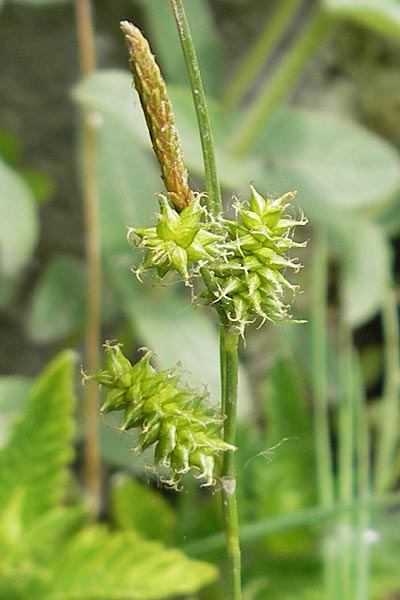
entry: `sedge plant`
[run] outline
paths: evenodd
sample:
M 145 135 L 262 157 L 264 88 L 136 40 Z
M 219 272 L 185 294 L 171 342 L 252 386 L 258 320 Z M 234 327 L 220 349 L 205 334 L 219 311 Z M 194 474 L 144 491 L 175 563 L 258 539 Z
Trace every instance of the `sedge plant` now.
M 136 26 L 125 20 L 120 25 L 129 50 L 131 69 L 165 187 L 166 193 L 156 195 L 160 208 L 155 226 L 129 229 L 128 239 L 136 249 L 138 261 L 133 270 L 142 282 L 148 271 L 155 271 L 160 278 L 169 278 L 177 274 L 191 290 L 200 288 L 196 280 L 203 280 L 202 290 L 192 299 L 216 309 L 220 330 L 221 407 L 217 409 L 210 404 L 206 392 L 193 389 L 183 383 L 179 366 L 157 371 L 151 363 L 152 352 L 147 351 L 135 365 L 124 355 L 120 344 L 106 342 L 105 347 L 105 367 L 89 377 L 108 390 L 101 412 L 123 411 L 121 430 L 136 430 L 138 434 L 136 451 L 154 448 L 154 469 L 161 468 L 161 479 L 178 489 L 184 475 L 192 470 L 205 486 L 216 486 L 221 492 L 229 570 L 229 599 L 241 599 L 241 573 L 235 466 L 238 377 L 238 347 L 248 324 L 283 321 L 290 318 L 290 308 L 285 302 L 285 292 L 294 292 L 295 287 L 286 277 L 287 272 L 299 270 L 298 260 L 287 255 L 290 250 L 304 245 L 293 240 L 293 228 L 306 222 L 305 217 L 295 218 L 288 206 L 295 194 L 290 192 L 278 198 L 264 197 L 251 184 L 248 202 L 233 202 L 234 218 L 228 218 L 223 211 L 211 128 L 196 56 L 182 1 L 171 0 L 187 68 L 197 115 L 204 160 L 206 189 L 200 193 L 191 188 L 173 111 L 161 73 L 147 41 Z

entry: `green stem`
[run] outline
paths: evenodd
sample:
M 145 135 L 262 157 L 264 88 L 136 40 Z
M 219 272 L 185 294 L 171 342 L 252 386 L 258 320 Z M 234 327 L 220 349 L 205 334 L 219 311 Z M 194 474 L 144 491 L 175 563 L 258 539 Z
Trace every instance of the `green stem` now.
M 100 333 L 101 319 L 100 314 L 101 292 L 101 255 L 99 225 L 99 200 L 97 162 L 97 138 L 98 118 L 95 112 L 89 109 L 83 113 L 82 142 L 82 179 L 85 223 L 86 251 L 86 280 L 87 300 L 85 330 L 85 365 L 88 372 L 95 373 L 100 369 Z M 94 381 L 85 384 L 83 475 L 91 512 L 94 518 L 99 514 L 101 489 L 101 471 L 98 430 L 98 387 Z M 79 41 L 81 69 L 82 74 L 87 75 L 95 69 L 94 36 L 90 0 L 76 0 L 76 19 Z
M 400 411 L 400 329 L 397 302 L 396 291 L 393 287 L 387 292 L 382 312 L 384 336 L 385 364 L 385 376 L 384 399 L 380 415 L 380 427 L 375 470 L 375 490 L 380 493 L 386 490 L 393 484 L 397 468 L 396 453 L 399 442 L 399 432 L 398 427 Z
M 221 481 L 222 504 L 225 524 L 225 530 L 229 568 L 229 587 L 231 600 L 241 600 L 241 560 L 239 540 L 239 530 L 236 494 L 236 476 L 234 451 L 229 450 L 224 453 Z M 239 335 L 233 327 L 227 326 L 221 326 L 220 344 L 221 352 L 221 377 L 222 405 L 224 412 L 224 440 L 228 443 L 234 445 L 236 437 L 238 378 L 238 347 Z
M 322 507 L 328 508 L 334 505 L 334 474 L 329 416 L 328 393 L 328 317 L 327 313 L 328 277 L 328 244 L 327 233 L 324 228 L 318 228 L 315 232 L 312 242 L 313 249 L 312 272 L 312 308 L 311 331 L 312 355 L 312 392 L 314 427 L 315 456 L 317 476 L 317 483 L 319 502 Z M 330 548 L 329 539 L 324 541 L 322 554 L 323 564 L 324 596 L 327 600 L 336 600 L 338 590 L 336 560 Z
M 172 7 L 179 34 L 181 45 L 190 82 L 198 123 L 202 149 L 205 172 L 206 186 L 208 197 L 208 209 L 212 214 L 217 215 L 222 211 L 222 202 L 221 193 L 217 169 L 212 130 L 202 81 L 197 57 L 183 5 L 182 0 L 171 0 Z
M 312 286 L 312 317 L 311 324 L 312 346 L 312 379 L 315 451 L 317 475 L 318 494 L 321 505 L 326 507 L 334 505 L 334 477 L 328 401 L 328 358 L 327 354 L 328 346 L 327 302 L 328 251 L 327 232 L 322 228 L 318 228 L 313 239 Z
M 332 27 L 331 20 L 322 9 L 318 8 L 311 21 L 292 46 L 274 75 L 266 82 L 259 95 L 250 107 L 238 132 L 231 141 L 231 149 L 236 156 L 245 156 L 259 135 L 266 127 L 280 104 L 287 94 L 291 91 L 318 47 L 326 38 Z
M 365 537 L 371 521 L 370 513 L 371 511 L 368 502 L 371 496 L 371 467 L 370 456 L 371 452 L 367 406 L 361 370 L 358 357 L 354 356 L 353 361 L 353 370 L 356 434 L 357 470 L 357 494 L 359 505 L 357 512 L 357 547 L 355 553 L 355 566 L 356 578 L 354 599 L 361 600 L 370 597 L 369 589 L 370 573 L 370 547 L 368 541 Z
M 353 366 L 353 348 L 351 328 L 342 311 L 340 316 L 339 331 L 339 346 L 338 350 L 339 358 L 340 395 L 338 413 L 338 492 L 340 504 L 348 504 L 354 500 L 356 479 L 355 462 L 355 418 L 354 395 Z M 352 598 L 354 578 L 354 541 L 353 537 L 354 527 L 354 518 L 347 516 L 339 523 L 338 531 L 340 546 L 339 560 L 340 564 L 339 569 L 341 583 L 340 596 L 341 600 L 348 600 Z
M 257 75 L 276 44 L 282 36 L 290 23 L 293 19 L 303 0 L 280 0 L 274 13 L 268 20 L 266 27 L 249 51 L 245 57 L 231 82 L 226 88 L 223 98 L 223 103 L 227 110 L 232 110 L 239 104 L 247 92 L 252 82 L 256 80 Z
M 213 138 L 200 71 L 182 0 L 170 0 L 177 25 L 183 53 L 188 73 L 197 116 L 203 154 L 209 210 L 216 217 L 222 210 L 221 191 L 217 171 Z M 238 349 L 239 333 L 227 323 L 227 318 L 223 307 L 217 307 L 220 323 L 221 395 L 221 407 L 224 418 L 224 440 L 234 446 L 236 435 L 238 379 Z M 236 497 L 236 479 L 234 451 L 225 451 L 224 456 L 221 477 L 222 501 L 229 569 L 229 578 L 230 600 L 241 600 L 241 564 L 237 502 Z M 202 274 L 208 290 L 212 292 L 213 284 L 212 275 L 204 268 Z

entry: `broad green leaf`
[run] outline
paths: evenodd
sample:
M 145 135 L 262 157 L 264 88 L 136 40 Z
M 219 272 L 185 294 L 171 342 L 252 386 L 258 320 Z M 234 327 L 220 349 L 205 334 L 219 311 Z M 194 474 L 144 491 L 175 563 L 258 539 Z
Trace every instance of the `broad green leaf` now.
M 184 62 L 180 43 L 170 4 L 164 0 L 154 0 L 150 2 L 144 0 L 143 5 L 148 25 L 146 33 L 151 41 L 157 60 L 160 64 L 164 78 L 170 83 L 187 85 L 187 74 Z M 203 83 L 207 94 L 216 97 L 221 94 L 223 51 L 213 20 L 211 8 L 206 0 L 198 0 L 194 2 L 188 2 L 185 7 L 202 74 Z
M 396 0 L 323 0 L 327 9 L 334 15 L 350 19 L 375 31 L 391 36 L 400 37 L 400 3 Z
M 136 139 L 126 129 L 125 124 L 121 127 L 121 122 L 106 113 L 103 117 L 103 124 L 99 133 L 99 172 L 100 194 L 100 222 L 102 246 L 105 257 L 128 249 L 128 243 L 126 238 L 128 226 L 148 226 L 153 220 L 154 215 L 158 208 L 158 204 L 154 197 L 157 192 L 163 191 L 163 185 L 155 162 L 150 155 L 143 152 Z M 144 135 L 148 136 L 145 130 Z
M 74 537 L 55 554 L 50 565 L 50 575 L 45 592 L 39 600 L 120 600 L 124 598 L 132 600 L 148 600 L 165 599 L 177 595 L 193 593 L 216 578 L 217 574 L 215 567 L 206 563 L 187 559 L 179 550 L 166 549 L 159 543 L 145 541 L 132 532 L 117 533 L 111 534 L 98 526 L 86 529 Z
M 0 272 L 5 277 L 14 278 L 25 265 L 32 254 L 38 235 L 38 224 L 34 198 L 22 178 L 13 170 L 0 160 Z
M 20 417 L 25 407 L 31 386 L 31 381 L 29 377 L 15 376 L 5 376 L 0 378 L 0 448 L 5 444 L 11 427 L 16 420 Z
M 300 203 L 309 218 L 332 225 L 335 221 L 342 222 L 341 211 L 355 211 L 366 210 L 378 212 L 388 204 L 400 186 L 400 164 L 397 152 L 391 145 L 368 130 L 342 117 L 295 109 L 282 109 L 257 143 L 254 152 L 264 160 L 266 167 L 261 181 L 262 185 L 279 194 L 289 189 L 297 189 L 300 194 Z
M 400 231 L 400 196 L 397 196 L 396 200 L 384 211 L 379 215 L 376 221 L 378 225 L 382 227 L 387 234 L 392 237 L 396 237 Z
M 45 270 L 34 292 L 28 326 L 31 338 L 38 342 L 50 342 L 67 336 L 83 327 L 85 316 L 85 308 L 86 304 L 85 295 L 85 271 L 84 264 L 79 260 L 71 257 L 63 256 L 52 260 Z
M 354 327 L 359 326 L 374 316 L 381 307 L 388 288 L 391 258 L 390 246 L 381 228 L 374 224 L 360 219 L 351 219 L 336 226 L 336 234 L 340 241 L 340 248 L 342 275 L 342 290 L 343 312 L 348 323 Z
M 339 211 L 361 211 L 379 214 L 391 201 L 400 187 L 400 162 L 395 149 L 388 143 L 366 129 L 341 117 L 291 108 L 282 109 L 256 143 L 251 155 L 240 160 L 230 155 L 228 139 L 231 127 L 235 127 L 235 119 L 225 120 L 223 112 L 217 104 L 210 102 L 210 112 L 217 149 L 217 159 L 221 181 L 226 189 L 247 196 L 248 185 L 252 180 L 262 192 L 283 193 L 294 188 L 299 191 L 299 202 L 310 219 L 330 225 L 340 218 Z M 135 136 L 147 149 L 151 148 L 138 101 L 134 105 L 130 75 L 115 71 L 97 73 L 83 81 L 76 90 L 76 96 L 82 104 L 94 106 L 103 114 L 112 115 L 124 125 L 127 135 Z M 189 91 L 170 86 L 169 90 L 183 142 L 187 164 L 192 172 L 203 174 L 201 153 L 192 102 Z
M 15 426 L 6 446 L 0 451 L 0 511 L 12 511 L 17 521 L 8 524 L 22 535 L 24 527 L 36 518 L 55 506 L 64 496 L 68 473 L 66 468 L 72 457 L 71 443 L 73 434 L 72 411 L 74 407 L 73 384 L 74 355 L 70 352 L 64 352 L 55 359 L 41 376 L 32 391 L 23 417 Z M 13 506 L 19 508 L 15 513 Z
M 34 292 L 28 322 L 28 330 L 32 339 L 40 343 L 52 342 L 69 336 L 83 329 L 86 315 L 86 267 L 83 261 L 69 256 L 60 256 L 55 258 L 48 264 L 39 281 Z M 103 273 L 103 284 L 101 294 L 101 315 L 104 323 L 117 315 L 118 309 L 106 278 Z
M 175 525 L 175 513 L 165 498 L 156 490 L 145 483 L 119 476 L 114 482 L 111 497 L 111 508 L 113 520 L 120 530 L 128 529 L 134 531 L 147 539 L 152 539 L 167 542 L 171 540 Z

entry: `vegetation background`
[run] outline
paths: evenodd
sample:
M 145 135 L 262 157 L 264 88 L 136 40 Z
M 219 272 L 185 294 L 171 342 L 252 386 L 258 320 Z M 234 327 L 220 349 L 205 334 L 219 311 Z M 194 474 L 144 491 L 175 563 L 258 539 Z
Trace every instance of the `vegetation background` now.
M 279 193 L 298 188 L 298 202 L 309 218 L 308 245 L 301 258 L 305 266 L 297 280 L 304 292 L 296 297 L 295 316 L 308 320 L 308 324 L 249 328 L 242 354 L 241 391 L 242 425 L 239 434 L 240 501 L 244 543 L 244 592 L 247 600 L 270 598 L 347 598 L 387 600 L 400 596 L 400 581 L 396 560 L 400 547 L 397 488 L 399 473 L 399 349 L 398 300 L 400 208 L 400 4 L 395 0 L 303 0 L 186 0 L 210 105 L 225 199 L 234 193 L 245 199 L 251 180 L 264 192 Z M 133 253 L 125 241 L 126 225 L 150 223 L 157 206 L 152 196 L 163 189 L 130 85 L 126 49 L 117 23 L 122 19 L 132 20 L 147 34 L 169 84 L 194 188 L 203 189 L 195 120 L 175 29 L 166 0 L 96 0 L 93 5 L 98 72 L 82 80 L 74 3 L 51 0 L 0 1 L 0 324 L 0 442 L 3 447 L 3 488 L 14 493 L 0 495 L 0 544 L 16 550 L 14 559 L 0 559 L 0 598 L 162 598 L 172 594 L 198 594 L 202 598 L 224 598 L 223 577 L 202 592 L 197 590 L 216 575 L 202 562 L 191 584 L 185 581 L 186 562 L 179 553 L 181 588 L 172 585 L 179 577 L 166 572 L 164 583 L 137 596 L 137 580 L 123 584 L 117 567 L 108 587 L 69 589 L 57 567 L 22 536 L 10 535 L 7 524 L 19 510 L 21 531 L 39 524 L 22 507 L 19 490 L 29 471 L 30 435 L 58 428 L 63 417 L 41 407 L 34 422 L 26 404 L 33 378 L 66 347 L 78 351 L 77 365 L 84 363 L 85 288 L 85 226 L 82 195 L 82 125 L 88 110 L 97 113 L 102 259 L 102 338 L 120 339 L 132 357 L 143 344 L 157 351 L 161 367 L 180 360 L 197 384 L 206 383 L 215 402 L 218 398 L 217 333 L 210 313 L 190 308 L 186 290 L 174 286 L 140 286 L 129 270 Z M 150 472 L 129 451 L 135 440 L 121 437 L 108 420 L 100 422 L 103 475 L 102 516 L 114 529 L 183 549 L 191 557 L 224 566 L 217 498 L 187 481 L 187 491 L 178 495 L 157 488 Z M 61 354 L 30 398 L 51 401 L 51 387 L 64 397 L 71 397 L 71 355 Z M 72 445 L 71 433 L 64 431 L 65 450 L 43 451 L 43 461 L 67 469 L 66 447 Z M 84 435 L 78 401 L 74 472 L 80 476 Z M 57 542 L 68 566 L 66 538 L 66 516 Z M 265 42 L 253 59 L 245 59 L 259 38 Z M 69 504 L 79 504 L 79 489 L 68 492 Z M 250 80 L 236 78 L 243 60 Z M 101 535 L 113 535 L 95 530 L 93 547 L 101 546 Z M 331 582 L 332 596 L 325 595 L 322 581 Z M 135 480 L 110 477 L 120 472 L 135 476 Z M 69 529 L 85 532 L 82 519 Z M 76 393 L 80 399 L 79 372 L 75 372 Z M 74 538 L 85 566 L 82 544 Z M 50 503 L 36 511 L 46 516 Z M 153 505 L 159 520 L 145 510 Z M 12 428 L 25 420 L 27 430 Z M 36 566 L 26 570 L 27 555 Z M 27 477 L 26 498 L 33 492 Z M 121 548 L 134 544 L 124 537 Z M 66 491 L 60 484 L 59 503 Z M 46 447 L 45 435 L 37 446 Z

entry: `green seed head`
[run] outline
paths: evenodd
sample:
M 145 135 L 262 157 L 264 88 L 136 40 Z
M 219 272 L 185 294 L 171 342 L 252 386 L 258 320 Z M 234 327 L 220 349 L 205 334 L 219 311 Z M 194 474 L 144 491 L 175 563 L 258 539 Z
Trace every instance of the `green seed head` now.
M 154 445 L 154 463 L 169 469 L 171 485 L 176 486 L 183 475 L 194 468 L 204 485 L 211 485 L 215 479 L 215 457 L 228 449 L 235 449 L 223 441 L 221 436 L 222 422 L 220 415 L 208 406 L 205 395 L 181 384 L 181 374 L 177 368 L 156 371 L 150 364 L 151 353 L 147 351 L 143 357 L 134 365 L 124 356 L 120 345 L 106 343 L 106 368 L 91 377 L 100 383 L 105 381 L 109 390 L 101 409 L 102 413 L 124 410 L 120 429 L 124 431 L 134 429 L 138 429 L 138 438 L 136 450 L 140 452 Z M 129 385 L 121 388 L 121 381 L 129 380 Z

